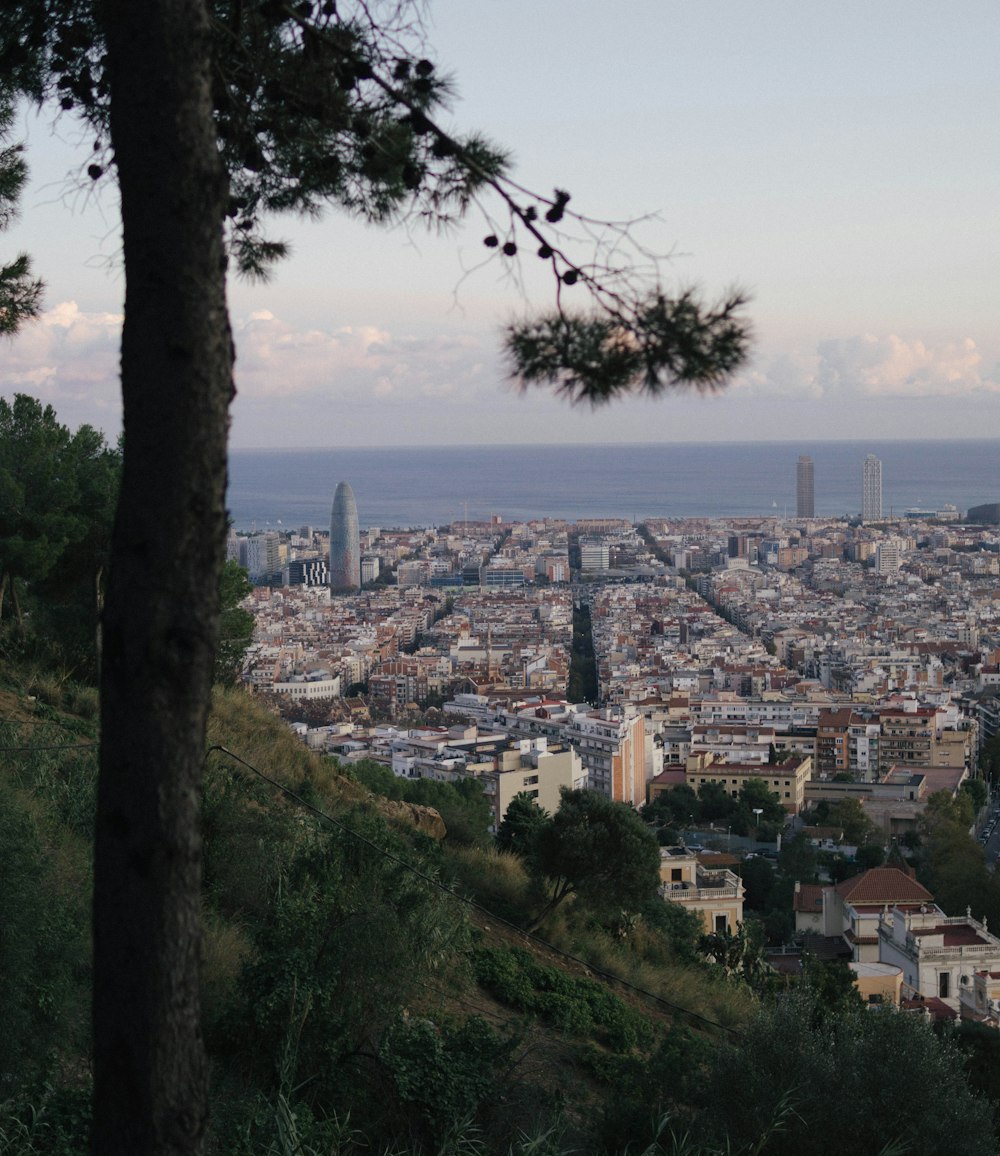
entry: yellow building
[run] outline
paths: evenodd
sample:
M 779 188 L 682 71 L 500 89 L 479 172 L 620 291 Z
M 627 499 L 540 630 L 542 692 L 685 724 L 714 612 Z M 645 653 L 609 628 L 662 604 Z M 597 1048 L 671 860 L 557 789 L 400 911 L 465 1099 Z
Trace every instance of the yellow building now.
M 900 1003 L 903 977 L 902 969 L 896 966 L 875 962 L 861 963 L 853 962 L 848 965 L 853 973 L 855 984 L 863 1000 L 869 1004 L 889 1004 L 898 1007 Z
M 718 761 L 711 755 L 692 755 L 686 762 L 685 783 L 699 794 L 706 783 L 719 783 L 732 797 L 737 798 L 744 783 L 752 779 L 762 782 L 776 796 L 789 814 L 798 814 L 803 808 L 805 797 L 805 786 L 812 776 L 813 761 L 811 756 L 807 755 L 787 759 L 783 762 L 758 765 L 729 763 Z
M 665 901 L 674 902 L 698 913 L 707 933 L 728 932 L 734 935 L 743 919 L 744 888 L 741 879 L 728 869 L 712 869 L 699 860 L 698 856 L 684 845 L 661 848 L 660 881 L 660 892 Z

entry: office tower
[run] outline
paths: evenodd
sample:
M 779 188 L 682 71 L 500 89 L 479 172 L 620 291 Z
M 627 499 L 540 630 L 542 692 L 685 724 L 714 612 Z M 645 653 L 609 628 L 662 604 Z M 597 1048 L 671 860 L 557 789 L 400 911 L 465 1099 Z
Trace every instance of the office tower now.
M 346 482 L 340 482 L 336 489 L 332 508 L 330 538 L 330 593 L 351 591 L 360 588 L 360 537 L 356 501 L 350 485 Z
M 882 462 L 873 454 L 868 454 L 863 464 L 863 495 L 862 518 L 865 521 L 881 520 L 882 516 Z
M 796 479 L 796 513 L 798 517 L 811 518 L 815 516 L 814 485 L 814 465 L 811 456 L 805 455 L 800 455 L 797 462 Z

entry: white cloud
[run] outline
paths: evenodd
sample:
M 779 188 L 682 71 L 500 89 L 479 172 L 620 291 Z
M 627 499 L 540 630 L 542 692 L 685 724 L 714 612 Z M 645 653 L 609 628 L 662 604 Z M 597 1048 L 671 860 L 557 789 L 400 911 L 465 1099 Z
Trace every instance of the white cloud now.
M 824 394 L 896 397 L 955 397 L 983 392 L 1000 392 L 1000 378 L 983 375 L 983 357 L 970 337 L 934 347 L 919 340 L 908 341 L 896 335 L 882 336 L 866 335 L 821 342 L 818 347 L 817 380 Z
M 350 395 L 353 400 L 438 398 L 449 396 L 483 376 L 484 343 L 477 337 L 467 335 L 420 338 L 395 335 L 374 326 L 358 326 L 327 330 L 299 330 L 267 311 L 254 314 L 234 326 L 237 351 L 236 382 L 243 399 L 288 399 L 321 394 L 329 398 Z
M 113 435 L 120 424 L 119 357 L 122 315 L 113 313 L 81 311 L 75 301 L 65 301 L 44 312 L 36 321 L 27 325 L 5 347 L 3 357 L 3 394 L 27 393 L 54 407 L 61 421 L 72 426 L 86 421 Z
M 879 336 L 869 334 L 821 341 L 812 355 L 784 353 L 756 361 L 733 381 L 731 391 L 748 395 L 782 397 L 805 400 L 862 397 L 929 397 L 951 398 L 1000 392 L 1000 366 L 986 372 L 982 354 L 971 337 L 933 345 L 918 339 L 907 340 L 894 334 Z
M 784 353 L 771 357 L 766 363 L 752 363 L 749 368 L 734 379 L 730 388 L 731 392 L 755 395 L 785 397 L 792 399 L 810 400 L 822 396 L 822 391 L 816 381 L 816 364 L 814 358 L 806 358 Z

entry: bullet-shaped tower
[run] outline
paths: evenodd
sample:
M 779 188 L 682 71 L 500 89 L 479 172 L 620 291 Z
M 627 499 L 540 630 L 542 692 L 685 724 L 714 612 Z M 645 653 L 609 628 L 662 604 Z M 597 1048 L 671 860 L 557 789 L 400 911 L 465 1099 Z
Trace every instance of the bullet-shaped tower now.
M 330 594 L 360 589 L 360 542 L 357 506 L 351 486 L 343 481 L 337 485 L 332 508 L 330 536 Z

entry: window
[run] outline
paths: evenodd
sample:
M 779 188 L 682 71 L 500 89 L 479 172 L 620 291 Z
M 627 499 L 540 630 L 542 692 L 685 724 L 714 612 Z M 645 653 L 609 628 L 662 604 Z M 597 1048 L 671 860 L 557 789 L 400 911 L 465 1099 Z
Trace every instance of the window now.
M 939 973 L 939 998 L 946 999 L 949 995 L 950 973 L 946 972 Z
M 533 775 L 531 776 L 526 776 L 524 779 L 524 784 L 525 786 L 537 784 L 539 781 L 539 775 Z
M 682 868 L 671 868 L 671 881 L 682 881 Z
M 715 933 L 720 934 L 728 933 L 728 920 L 726 914 L 714 915 L 714 927 Z

